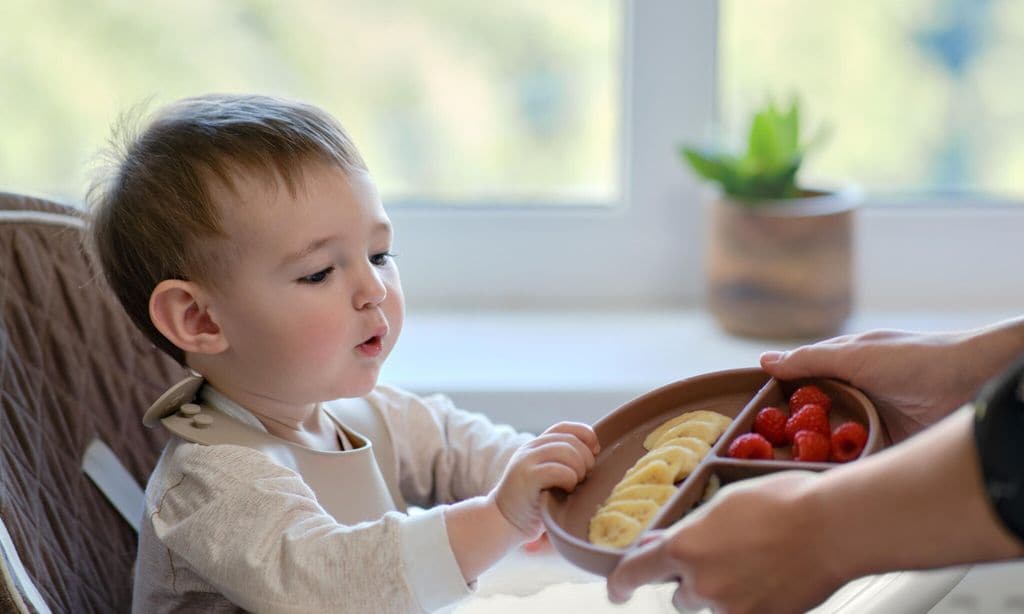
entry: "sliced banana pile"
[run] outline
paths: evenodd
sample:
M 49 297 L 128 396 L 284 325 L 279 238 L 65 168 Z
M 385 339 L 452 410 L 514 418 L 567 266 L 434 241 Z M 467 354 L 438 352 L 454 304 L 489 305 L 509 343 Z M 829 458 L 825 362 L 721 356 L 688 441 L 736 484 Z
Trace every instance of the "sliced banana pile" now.
M 713 411 L 700 410 L 684 413 L 661 424 L 646 437 L 643 445 L 648 452 L 630 468 L 592 518 L 589 527 L 589 540 L 594 544 L 619 548 L 627 546 L 648 526 L 660 508 L 676 491 L 675 485 L 690 475 L 731 422 L 731 418 Z

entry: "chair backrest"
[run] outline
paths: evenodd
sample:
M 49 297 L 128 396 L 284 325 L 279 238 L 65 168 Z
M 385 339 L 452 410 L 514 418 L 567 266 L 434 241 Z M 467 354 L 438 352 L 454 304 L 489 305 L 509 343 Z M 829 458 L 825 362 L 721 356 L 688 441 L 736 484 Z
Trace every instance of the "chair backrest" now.
M 39 199 L 0 192 L 0 472 L 0 611 L 110 612 L 130 609 L 131 571 L 136 551 L 137 535 L 82 470 L 83 452 L 96 437 L 106 444 L 139 484 L 144 484 L 159 455 L 166 435 L 141 427 L 141 413 L 166 388 L 185 374 L 183 369 L 152 346 L 134 327 L 102 280 L 82 246 L 85 219 L 77 210 Z

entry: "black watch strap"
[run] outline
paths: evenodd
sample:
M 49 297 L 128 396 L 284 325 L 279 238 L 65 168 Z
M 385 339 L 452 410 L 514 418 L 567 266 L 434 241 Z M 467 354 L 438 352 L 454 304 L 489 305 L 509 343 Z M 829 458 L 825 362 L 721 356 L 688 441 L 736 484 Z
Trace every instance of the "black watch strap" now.
M 986 490 L 992 505 L 1005 526 L 1024 542 L 1024 355 L 1005 372 L 985 385 L 975 402 L 975 414 L 974 433 Z

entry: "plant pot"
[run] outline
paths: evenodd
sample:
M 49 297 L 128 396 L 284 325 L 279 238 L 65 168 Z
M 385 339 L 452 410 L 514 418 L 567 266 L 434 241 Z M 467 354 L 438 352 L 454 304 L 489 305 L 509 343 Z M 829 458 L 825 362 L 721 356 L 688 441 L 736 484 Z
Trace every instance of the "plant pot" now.
M 852 311 L 853 293 L 853 214 L 857 199 L 852 192 L 805 191 L 805 197 L 745 204 L 723 196 L 713 199 L 710 208 L 706 266 L 710 311 L 721 326 L 731 333 L 754 337 L 804 339 L 825 337 L 838 333 Z

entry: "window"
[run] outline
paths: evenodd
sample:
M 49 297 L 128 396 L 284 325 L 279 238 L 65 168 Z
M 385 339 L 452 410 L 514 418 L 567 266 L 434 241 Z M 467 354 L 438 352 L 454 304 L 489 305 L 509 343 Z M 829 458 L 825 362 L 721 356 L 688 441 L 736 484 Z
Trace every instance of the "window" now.
M 301 0 L 285 3 L 234 0 L 225 2 L 161 0 L 150 2 L 47 0 L 39 2 L 15 1 L 0 9 L 5 24 L 0 79 L 2 145 L 0 171 L 11 189 L 60 194 L 73 200 L 84 192 L 90 154 L 102 144 L 119 112 L 150 98 L 153 107 L 183 96 L 214 91 L 262 92 L 310 100 L 334 113 L 348 128 L 372 170 L 386 200 L 485 205 L 503 203 L 608 205 L 618 199 L 622 7 L 606 0 L 567 0 L 556 4 L 535 0 L 512 3 L 482 3 L 465 0 Z
M 831 138 L 808 158 L 807 175 L 853 180 L 873 194 L 887 199 L 966 196 L 994 200 L 1024 200 L 1024 86 L 1016 76 L 1024 49 L 1024 6 L 1013 0 L 915 0 L 899 2 L 844 0 L 817 2 L 810 0 L 779 0 L 755 2 L 728 0 L 721 3 L 721 105 L 723 125 L 733 134 L 748 119 L 752 107 L 769 95 L 779 98 L 798 93 L 811 123 L 831 125 Z
M 903 2 L 840 0 L 825 3 L 806 0 L 720 1 L 720 120 L 725 134 L 737 135 L 750 109 L 767 95 L 799 94 L 811 123 L 830 123 L 832 138 L 810 158 L 804 177 L 851 181 L 865 187 L 866 199 L 858 221 L 858 301 L 862 306 L 925 309 L 1019 309 L 1024 300 L 1024 287 L 1012 263 L 1020 261 L 1019 239 L 1024 233 L 1024 89 L 1016 75 L 1024 43 L 1024 6 L 1012 0 L 911 0 Z
M 78 196 L 86 180 L 87 156 L 104 138 L 113 113 L 152 93 L 160 102 L 200 91 L 263 91 L 323 102 L 349 126 L 381 182 L 394 223 L 403 282 L 411 308 L 595 309 L 699 306 L 703 295 L 704 220 L 701 187 L 676 155 L 680 143 L 700 141 L 717 120 L 731 131 L 771 85 L 800 90 L 812 122 L 831 122 L 834 135 L 808 168 L 808 174 L 859 181 L 872 189 L 858 225 L 858 296 L 861 306 L 996 307 L 1024 303 L 1024 284 L 1010 283 L 1024 226 L 1024 207 L 988 207 L 993 198 L 1022 199 L 1021 90 L 1012 61 L 1024 35 L 1019 2 L 932 0 L 814 3 L 807 0 L 570 0 L 566 2 L 472 3 L 465 0 L 301 0 L 288 5 L 244 0 L 146 3 L 17 0 L 0 4 L 0 80 L 5 136 L 0 141 L 0 188 Z M 984 8 L 985 50 L 954 76 L 928 48 L 948 49 L 945 32 Z M 911 194 L 917 207 L 890 207 L 886 199 Z M 865 58 L 884 54 L 892 62 L 869 71 Z M 939 195 L 956 195 L 955 207 L 935 208 Z M 954 125 L 960 115 L 979 120 L 974 128 Z M 89 40 L 110 41 L 99 52 Z M 910 83 L 906 93 L 889 79 Z

